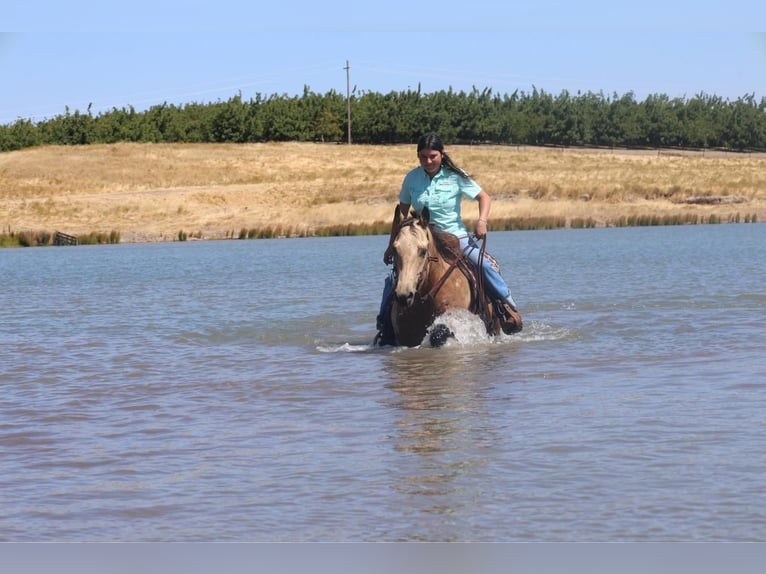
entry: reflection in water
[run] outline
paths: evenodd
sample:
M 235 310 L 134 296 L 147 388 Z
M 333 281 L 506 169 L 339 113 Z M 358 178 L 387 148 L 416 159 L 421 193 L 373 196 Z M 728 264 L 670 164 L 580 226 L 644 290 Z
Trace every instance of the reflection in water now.
M 448 350 L 438 351 L 425 349 L 391 355 L 391 378 L 393 382 L 387 386 L 398 393 L 398 399 L 393 403 L 400 411 L 401 419 L 399 423 L 400 438 L 396 449 L 424 454 L 454 449 L 454 443 L 466 429 L 460 427 L 466 413 L 475 407 L 477 400 L 475 393 L 479 385 L 472 371 L 470 357 L 452 353 Z
M 471 502 L 470 490 L 483 483 L 476 478 L 498 445 L 499 436 L 488 417 L 486 405 L 489 382 L 485 377 L 494 370 L 491 365 L 493 353 L 486 353 L 486 347 L 474 349 L 455 348 L 410 350 L 389 354 L 385 365 L 392 382 L 387 386 L 397 394 L 390 404 L 396 411 L 397 431 L 394 448 L 399 452 L 414 455 L 398 457 L 402 465 L 394 489 L 414 499 L 409 503 L 416 509 L 431 514 L 449 515 L 449 520 L 455 520 Z

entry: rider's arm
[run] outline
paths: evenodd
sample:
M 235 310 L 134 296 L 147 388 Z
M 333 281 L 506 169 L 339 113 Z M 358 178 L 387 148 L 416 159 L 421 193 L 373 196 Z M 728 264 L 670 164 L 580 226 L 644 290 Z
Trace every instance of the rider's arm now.
M 474 233 L 479 238 L 485 237 L 487 232 L 487 222 L 490 210 L 491 203 L 491 199 L 489 195 L 486 191 L 482 190 L 476 197 L 479 205 L 479 217 L 476 223 Z

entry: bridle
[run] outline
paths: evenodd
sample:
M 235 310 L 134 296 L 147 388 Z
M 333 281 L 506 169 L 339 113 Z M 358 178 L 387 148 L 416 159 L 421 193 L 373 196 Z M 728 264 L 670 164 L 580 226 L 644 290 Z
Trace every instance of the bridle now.
M 438 292 L 455 269 L 459 266 L 464 273 L 469 274 L 468 266 L 472 265 L 465 255 L 465 251 L 457 253 L 454 249 L 448 248 L 453 255 L 452 260 L 448 267 L 427 293 L 423 293 L 423 285 L 429 275 L 430 269 L 430 264 L 439 261 L 440 257 L 432 253 L 432 251 L 437 251 L 432 233 L 428 227 L 424 228 L 428 238 L 428 252 L 425 263 L 419 273 L 416 291 L 423 299 L 428 298 L 433 298 Z M 480 249 L 479 258 L 479 267 L 476 274 L 478 289 L 478 293 L 483 293 L 483 269 L 484 257 L 486 246 L 486 238 L 483 239 Z M 417 220 L 414 218 L 408 218 L 401 222 L 399 229 L 399 233 L 405 227 L 410 227 L 414 225 Z
M 431 254 L 433 239 L 427 227 L 424 230 L 427 237 L 428 251 L 424 259 L 424 264 L 418 273 L 418 277 L 416 287 L 416 293 L 422 298 L 431 297 L 436 293 L 433 289 L 426 294 L 423 293 L 423 285 L 429 275 L 430 269 L 430 264 L 439 260 L 437 256 Z M 406 227 L 413 227 L 420 221 L 415 217 L 408 217 L 400 223 L 396 234 L 391 239 L 391 245 L 394 241 L 394 238 L 399 236 Z M 394 272 L 395 286 L 398 282 L 398 270 L 396 265 L 394 266 L 395 274 Z M 399 258 L 398 252 L 396 257 Z

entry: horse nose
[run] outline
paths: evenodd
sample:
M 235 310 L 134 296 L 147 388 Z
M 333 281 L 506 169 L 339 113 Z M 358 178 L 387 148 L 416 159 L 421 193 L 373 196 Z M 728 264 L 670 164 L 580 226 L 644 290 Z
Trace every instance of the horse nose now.
M 407 307 L 411 306 L 414 300 L 414 292 L 410 292 L 405 294 L 397 294 L 396 298 L 398 303 L 403 306 Z

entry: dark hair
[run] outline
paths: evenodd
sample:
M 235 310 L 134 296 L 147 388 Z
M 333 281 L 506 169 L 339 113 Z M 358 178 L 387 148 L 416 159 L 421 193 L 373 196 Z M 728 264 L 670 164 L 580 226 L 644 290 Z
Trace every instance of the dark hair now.
M 424 149 L 436 150 L 442 154 L 442 165 L 446 167 L 460 176 L 468 179 L 470 176 L 467 172 L 458 166 L 453 161 L 444 150 L 444 146 L 440 137 L 435 132 L 429 132 L 421 136 L 418 141 L 417 148 L 418 153 Z

